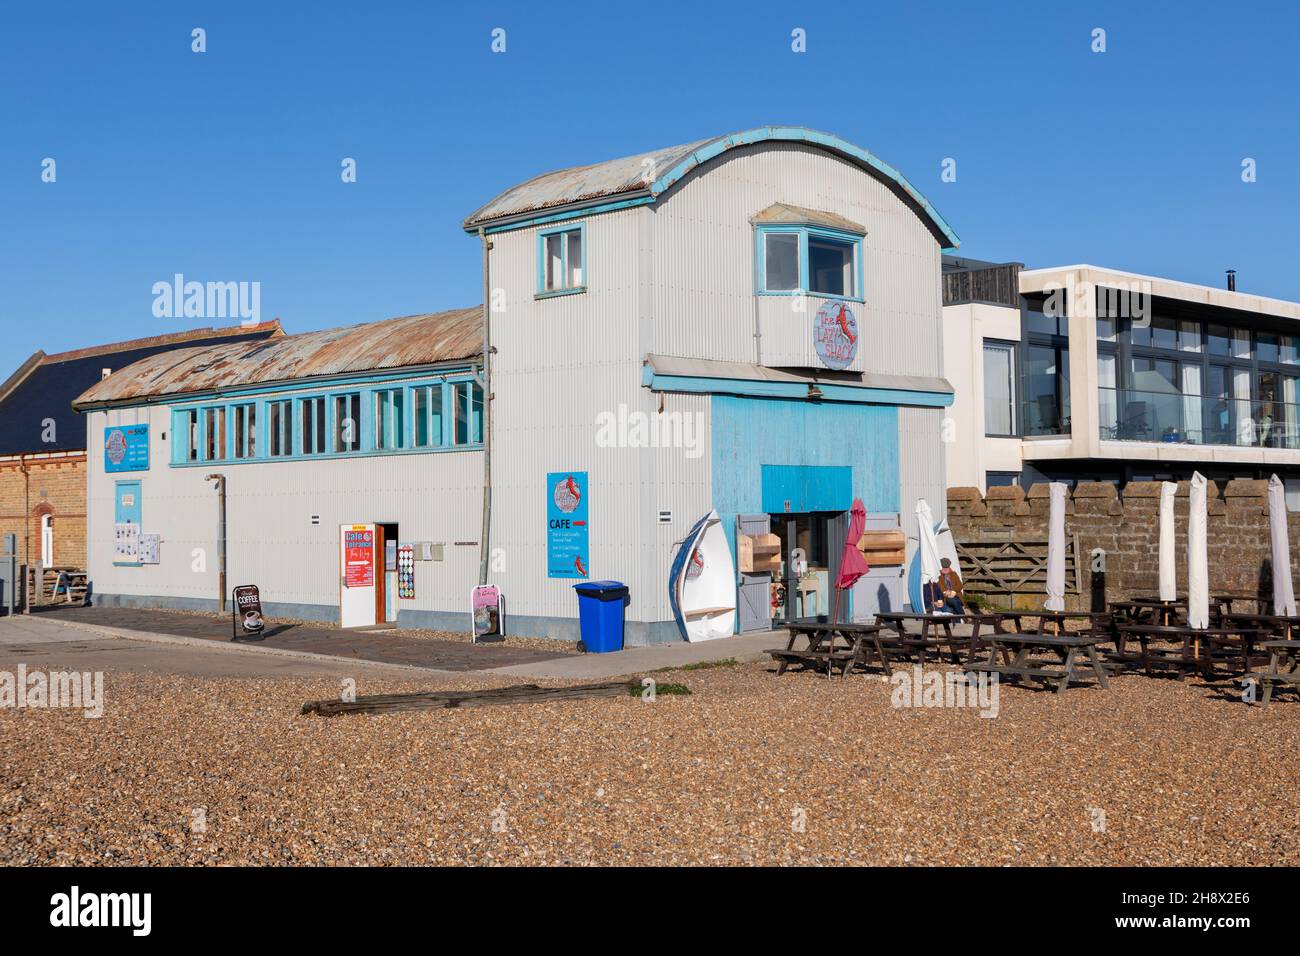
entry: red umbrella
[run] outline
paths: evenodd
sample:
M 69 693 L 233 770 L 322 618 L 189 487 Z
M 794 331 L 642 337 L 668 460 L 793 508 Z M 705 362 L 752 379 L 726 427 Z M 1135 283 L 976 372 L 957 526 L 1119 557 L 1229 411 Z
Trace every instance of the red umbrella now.
M 836 592 L 834 610 L 830 620 L 832 628 L 838 621 L 842 593 L 870 570 L 867 561 L 857 546 L 864 532 L 866 520 L 866 510 L 861 500 L 855 498 L 850 511 L 851 518 L 841 558 L 839 574 L 835 582 Z M 832 629 L 828 646 L 833 652 L 835 642 L 834 631 Z M 828 656 L 828 675 L 830 672 L 830 660 Z
M 834 586 L 840 591 L 850 588 L 856 581 L 869 571 L 869 566 L 864 556 L 858 549 L 858 543 L 864 533 L 866 520 L 866 511 L 861 499 L 855 499 L 850 512 L 851 518 L 840 564 L 840 571 Z

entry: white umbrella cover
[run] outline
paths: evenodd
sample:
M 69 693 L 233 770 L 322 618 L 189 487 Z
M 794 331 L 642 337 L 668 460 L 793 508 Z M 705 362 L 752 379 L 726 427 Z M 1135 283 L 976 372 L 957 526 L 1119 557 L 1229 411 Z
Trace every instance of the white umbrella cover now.
M 1177 489 L 1176 482 L 1162 482 L 1160 491 L 1159 516 L 1159 600 L 1172 603 L 1177 597 L 1176 577 L 1174 501 Z
M 1044 608 L 1051 611 L 1065 611 L 1065 517 L 1067 488 L 1065 484 L 1060 482 L 1054 482 L 1049 485 L 1050 498 L 1048 555 L 1046 573 L 1046 585 L 1047 597 Z
M 1190 484 L 1187 548 L 1188 620 L 1189 627 L 1201 629 L 1208 627 L 1209 590 L 1208 578 L 1206 478 L 1198 472 L 1194 472 Z
M 1268 502 L 1273 590 L 1273 614 L 1285 616 L 1296 616 L 1297 608 L 1293 586 L 1289 552 L 1288 511 L 1285 498 L 1284 483 L 1275 474 L 1270 477 L 1268 485 Z
M 922 584 L 938 581 L 940 569 L 937 538 L 934 531 L 934 524 L 931 509 L 925 499 L 918 499 L 915 510 L 918 526 L 918 543 Z

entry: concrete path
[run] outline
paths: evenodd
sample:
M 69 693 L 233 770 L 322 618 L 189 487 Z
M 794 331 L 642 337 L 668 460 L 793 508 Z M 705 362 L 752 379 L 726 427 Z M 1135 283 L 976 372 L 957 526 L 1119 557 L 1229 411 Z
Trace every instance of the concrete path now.
M 490 643 L 473 644 L 467 640 L 440 640 L 433 637 L 408 635 L 395 628 L 387 630 L 351 630 L 270 622 L 265 636 L 259 639 L 244 637 L 233 643 L 230 619 L 132 608 L 67 606 L 30 615 L 32 619 L 47 618 L 55 621 L 200 640 L 223 645 L 237 645 L 354 660 L 362 660 L 434 670 L 469 671 L 550 660 L 572 653 L 558 647 L 553 651 Z
M 85 616 L 57 612 L 0 619 L 0 669 L 10 669 L 21 661 L 32 667 L 86 670 L 112 670 L 238 677 L 358 676 L 360 671 L 372 679 L 387 676 L 406 679 L 480 675 L 583 680 L 595 680 L 731 659 L 745 661 L 765 658 L 764 650 L 785 645 L 785 632 L 767 632 L 694 644 L 680 643 L 632 648 L 608 654 L 548 654 L 517 648 L 406 638 L 417 643 L 460 644 L 454 668 L 376 660 L 364 652 L 374 643 L 401 636 L 395 632 L 368 633 L 360 646 L 338 639 L 331 648 L 347 654 L 325 654 L 263 643 L 231 642 L 202 637 L 109 626 L 85 620 Z M 503 663 L 498 651 L 514 651 L 534 658 Z M 343 639 L 352 636 L 335 630 L 333 634 Z M 166 613 L 167 618 L 186 617 Z
M 418 674 L 445 673 L 369 662 L 273 651 L 239 652 L 209 642 L 137 633 L 54 621 L 40 616 L 8 618 L 0 617 L 0 670 L 13 672 L 19 663 L 34 669 L 174 674 L 214 678 L 337 677 L 410 680 Z

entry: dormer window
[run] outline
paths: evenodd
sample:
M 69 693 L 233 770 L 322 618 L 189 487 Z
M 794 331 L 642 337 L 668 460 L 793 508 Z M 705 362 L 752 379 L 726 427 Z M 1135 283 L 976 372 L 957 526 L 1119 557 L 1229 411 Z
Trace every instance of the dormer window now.
M 757 233 L 757 291 L 761 294 L 793 294 L 800 291 L 816 296 L 862 300 L 862 246 L 865 230 L 860 226 L 838 215 L 777 203 L 753 218 Z
M 585 226 L 580 224 L 576 226 L 566 226 L 541 231 L 538 235 L 538 296 L 563 294 L 584 291 L 586 287 L 585 246 Z

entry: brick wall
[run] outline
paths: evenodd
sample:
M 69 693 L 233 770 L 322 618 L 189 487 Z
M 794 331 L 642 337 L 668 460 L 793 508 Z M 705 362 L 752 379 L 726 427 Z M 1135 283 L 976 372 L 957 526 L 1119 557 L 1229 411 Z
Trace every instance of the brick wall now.
M 1121 493 L 1110 483 L 1080 483 L 1066 502 L 1066 537 L 1078 534 L 1081 555 L 1085 557 L 1081 594 L 1067 594 L 1067 610 L 1085 610 L 1091 602 L 1094 583 L 1088 555 L 1096 548 L 1105 552 L 1104 596 L 1110 601 L 1158 593 L 1159 482 L 1130 482 Z M 1207 485 L 1207 537 L 1210 592 L 1272 595 L 1266 480 L 1235 480 Z M 957 543 L 1009 535 L 1013 540 L 1046 541 L 1048 536 L 1049 486 L 1044 482 L 1030 487 L 992 487 L 983 497 L 977 488 L 948 488 L 948 520 Z M 1179 481 L 1175 507 L 1177 581 L 1180 592 L 1186 591 L 1186 540 L 1189 482 Z M 1287 516 L 1292 545 L 1300 541 L 1300 515 Z M 1031 592 L 1015 602 L 1022 606 L 1041 606 L 1045 593 Z M 1292 560 L 1292 572 L 1300 571 L 1300 561 Z
M 87 485 L 86 459 L 84 453 L 23 460 L 9 459 L 0 462 L 0 535 L 16 533 L 19 556 L 24 563 L 39 564 L 41 543 L 40 531 L 41 515 L 48 513 L 53 515 L 55 565 L 62 567 L 84 568 L 86 563 L 86 507 Z M 23 472 L 23 465 L 29 471 L 26 477 Z

